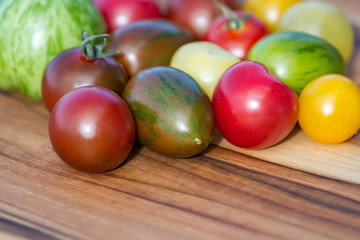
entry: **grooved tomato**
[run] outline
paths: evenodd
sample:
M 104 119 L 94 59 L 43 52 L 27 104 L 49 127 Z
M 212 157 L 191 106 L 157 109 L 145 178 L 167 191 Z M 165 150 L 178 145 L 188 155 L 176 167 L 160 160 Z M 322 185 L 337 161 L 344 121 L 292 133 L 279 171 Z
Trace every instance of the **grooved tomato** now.
M 213 104 L 216 122 L 218 129 L 225 139 L 236 146 L 246 148 L 259 149 L 269 147 L 279 142 L 290 133 L 297 121 L 298 111 L 298 98 L 296 94 L 292 89 L 272 75 L 265 66 L 257 62 L 246 60 L 232 65 L 223 75 L 215 89 L 212 102 Z
M 308 84 L 304 89 L 300 95 L 299 101 L 300 101 L 299 123 L 304 132 L 312 138 L 320 142 L 332 144 L 343 142 L 353 136 L 360 129 L 360 90 L 356 83 L 343 75 L 331 74 L 329 75 L 321 76 Z

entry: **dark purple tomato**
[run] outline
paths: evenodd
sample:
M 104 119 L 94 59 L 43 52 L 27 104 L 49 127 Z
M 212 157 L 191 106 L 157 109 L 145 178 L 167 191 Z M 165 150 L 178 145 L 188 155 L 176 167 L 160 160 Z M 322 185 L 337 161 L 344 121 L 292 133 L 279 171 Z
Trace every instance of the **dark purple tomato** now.
M 75 89 L 63 96 L 55 106 L 50 115 L 48 130 L 51 143 L 58 156 L 67 164 L 72 167 L 81 171 L 88 172 L 102 172 L 109 171 L 119 166 L 126 158 L 130 152 L 134 141 L 135 133 L 135 128 L 133 116 L 128 107 L 121 97 L 109 89 L 97 86 L 88 86 Z
M 107 57 L 93 60 L 88 60 L 81 52 L 79 48 L 74 48 L 65 51 L 56 56 L 48 65 L 44 73 L 42 83 L 42 94 L 44 103 L 48 110 L 50 112 L 61 97 L 68 92 L 76 88 L 83 86 L 95 85 L 107 88 L 121 95 L 122 92 L 129 77 L 124 67 L 111 57 Z
M 168 66 L 172 56 L 177 49 L 182 45 L 186 43 L 194 40 L 194 39 L 190 31 L 168 20 L 152 19 L 154 20 L 144 20 L 131 23 L 113 32 L 109 41 L 108 51 L 119 50 L 119 54 L 115 56 L 118 61 L 124 65 L 128 73 L 133 76 L 141 70 L 156 66 Z

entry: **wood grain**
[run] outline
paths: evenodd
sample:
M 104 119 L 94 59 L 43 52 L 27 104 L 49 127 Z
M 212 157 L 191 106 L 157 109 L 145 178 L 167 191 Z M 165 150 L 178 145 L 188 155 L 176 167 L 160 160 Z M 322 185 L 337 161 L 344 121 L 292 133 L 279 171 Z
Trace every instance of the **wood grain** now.
M 315 143 L 308 138 L 297 128 L 288 139 L 275 147 L 254 153 L 237 149 L 230 146 L 220 147 L 213 145 L 197 157 L 177 160 L 163 157 L 140 146 L 135 146 L 130 156 L 122 166 L 110 172 L 102 174 L 85 174 L 70 168 L 61 161 L 54 152 L 48 139 L 47 124 L 49 115 L 41 102 L 32 101 L 20 95 L 0 92 L 0 239 L 189 239 L 340 239 L 360 240 L 360 226 L 359 135 L 344 144 L 328 146 Z M 353 21 L 358 40 L 360 35 L 359 5 L 357 0 L 345 0 L 340 2 L 332 1 L 345 10 Z M 360 63 L 360 53 L 358 49 L 349 66 L 349 73 L 359 84 L 360 73 L 357 67 Z

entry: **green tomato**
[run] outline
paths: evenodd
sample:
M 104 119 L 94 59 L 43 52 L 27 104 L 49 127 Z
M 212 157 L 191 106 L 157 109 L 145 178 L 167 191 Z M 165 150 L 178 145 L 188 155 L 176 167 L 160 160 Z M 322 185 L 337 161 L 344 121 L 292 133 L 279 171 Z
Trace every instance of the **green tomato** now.
M 296 31 L 303 32 L 325 39 L 336 47 L 343 57 L 346 62 L 349 60 L 353 52 L 354 44 L 354 33 L 351 24 L 343 12 L 337 7 L 331 3 L 320 1 L 305 1 L 296 4 L 289 8 L 283 15 L 277 27 L 277 32 L 286 31 Z
M 345 63 L 341 55 L 333 45 L 322 39 L 305 33 L 295 32 L 283 32 L 272 34 L 262 39 L 255 44 L 248 55 L 248 60 L 251 60 L 260 62 L 266 66 L 282 81 L 293 89 L 298 95 L 309 82 L 318 77 L 327 74 L 335 73 L 340 74 L 344 74 L 345 70 Z
M 201 41 L 192 42 L 182 45 L 174 54 L 170 62 L 170 66 L 181 70 L 193 77 L 198 84 L 202 87 L 211 100 L 212 98 L 213 92 L 217 83 L 224 72 L 232 65 L 240 61 L 238 58 L 228 51 L 217 45 L 213 43 L 209 42 Z
M 83 29 L 91 35 L 97 34 L 105 32 L 105 25 L 100 14 L 96 9 L 90 0 L 58 0 L 54 1 L 40 0 L 0 0 L 0 31 L 2 34 L 0 40 L 0 88 L 7 91 L 18 90 L 27 96 L 34 99 L 41 99 L 41 82 L 43 73 L 49 61 L 57 54 L 66 49 L 81 45 L 81 33 Z

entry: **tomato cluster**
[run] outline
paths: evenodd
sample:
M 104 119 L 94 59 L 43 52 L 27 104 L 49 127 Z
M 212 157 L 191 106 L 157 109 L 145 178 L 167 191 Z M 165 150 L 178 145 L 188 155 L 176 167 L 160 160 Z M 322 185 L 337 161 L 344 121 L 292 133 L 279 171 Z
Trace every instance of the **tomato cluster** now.
M 77 169 L 89 172 L 101 172 L 113 169 L 126 159 L 136 138 L 143 146 L 166 156 L 176 158 L 190 157 L 201 153 L 210 143 L 216 127 L 226 140 L 240 148 L 261 149 L 270 147 L 285 139 L 297 123 L 311 138 L 324 143 L 340 143 L 352 137 L 360 128 L 360 90 L 356 83 L 345 77 L 346 57 L 340 46 L 313 32 L 310 28 L 301 30 L 295 28 L 284 30 L 283 16 L 289 19 L 298 17 L 296 8 L 302 8 L 308 2 L 273 0 L 264 5 L 261 1 L 245 1 L 245 5 L 236 4 L 236 1 L 208 1 L 170 0 L 166 1 L 132 0 L 124 12 L 122 6 L 130 1 L 93 1 L 103 15 L 109 33 L 96 36 L 83 35 L 81 47 L 67 50 L 55 56 L 45 69 L 42 82 L 42 93 L 44 102 L 50 113 L 49 136 L 54 149 L 63 161 Z M 266 10 L 276 13 L 276 19 L 264 19 Z M 341 17 L 336 7 L 331 5 L 329 13 Z M 95 41 L 97 37 L 103 38 L 103 42 Z M 330 30 L 328 26 L 317 27 Z M 344 26 L 351 23 L 343 21 Z M 253 11 L 244 11 L 250 7 Z

